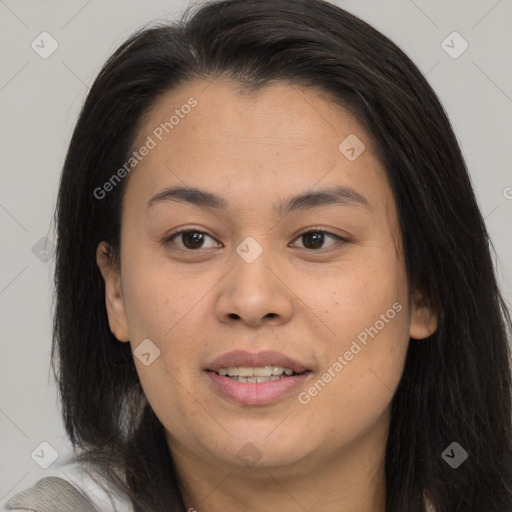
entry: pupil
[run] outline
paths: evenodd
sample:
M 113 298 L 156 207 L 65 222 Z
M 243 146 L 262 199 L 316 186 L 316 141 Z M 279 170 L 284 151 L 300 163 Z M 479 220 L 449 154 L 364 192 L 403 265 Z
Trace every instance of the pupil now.
M 308 247 L 308 243 L 304 243 L 304 245 L 308 248 L 317 248 L 322 246 L 323 242 L 324 234 L 319 232 L 311 232 L 303 235 L 303 236 L 306 240 L 313 239 L 311 238 L 316 239 L 316 244 L 314 240 L 313 243 L 313 247 Z
M 183 237 L 184 245 L 188 248 L 196 248 L 200 247 L 201 244 L 203 240 L 202 241 L 203 234 L 199 232 L 195 231 L 190 231 L 186 233 L 184 233 Z M 190 244 L 189 242 L 192 238 L 192 243 Z

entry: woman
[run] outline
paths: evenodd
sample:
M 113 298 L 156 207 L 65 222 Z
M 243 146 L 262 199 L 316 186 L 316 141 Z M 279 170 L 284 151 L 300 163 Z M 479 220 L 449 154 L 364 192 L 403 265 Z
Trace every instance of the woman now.
M 304 510 L 377 512 L 456 511 L 512 511 L 510 317 L 496 282 L 485 225 L 478 208 L 460 148 L 442 106 L 419 70 L 395 44 L 364 22 L 336 6 L 320 0 L 233 0 L 212 2 L 187 12 L 183 22 L 140 31 L 123 44 L 107 62 L 90 90 L 74 132 L 62 174 L 56 214 L 58 233 L 53 356 L 58 354 L 58 376 L 66 430 L 77 451 L 77 461 L 61 478 L 41 480 L 36 486 L 12 498 L 5 509 L 37 507 L 53 499 L 54 509 L 159 511 Z

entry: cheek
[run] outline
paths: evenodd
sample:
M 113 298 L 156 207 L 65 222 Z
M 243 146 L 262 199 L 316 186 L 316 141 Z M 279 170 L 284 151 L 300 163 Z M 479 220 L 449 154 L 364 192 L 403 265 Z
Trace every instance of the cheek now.
M 200 299 L 202 290 L 197 289 L 198 280 L 191 280 L 173 271 L 168 262 L 149 257 L 149 253 L 140 252 L 142 254 L 132 254 L 126 261 L 127 272 L 123 287 L 129 331 L 136 336 L 153 337 L 159 340 L 161 344 L 165 344 L 177 327 L 181 327 L 187 323 L 182 320 Z M 206 286 L 203 279 L 202 286 Z
M 382 327 L 381 316 L 389 312 L 384 321 L 390 319 L 400 330 L 407 329 L 408 305 L 408 290 L 406 274 L 402 265 L 397 260 L 393 245 L 381 243 L 383 245 L 356 252 L 357 256 L 350 257 L 314 276 L 314 280 L 302 278 L 293 283 L 298 295 L 307 298 L 306 304 L 322 319 L 325 336 L 336 349 L 341 349 L 350 340 L 358 336 L 365 328 L 369 328 L 379 321 L 378 328 Z M 393 306 L 396 302 L 402 307 L 399 315 Z M 389 331 L 388 322 L 385 329 Z M 395 319 L 399 319 L 398 325 Z
M 402 374 L 409 341 L 406 318 L 405 306 L 393 319 L 387 318 L 389 322 L 383 325 L 378 321 L 366 326 L 352 326 L 350 330 L 359 332 L 359 336 L 340 336 L 335 344 L 330 345 L 324 366 L 300 398 L 302 410 L 309 418 L 315 418 L 315 424 L 329 435 L 332 440 L 336 439 L 340 444 L 349 443 L 354 440 L 354 436 L 362 436 L 377 425 L 389 408 Z
M 402 266 L 397 266 L 394 249 L 391 253 L 377 252 L 363 260 L 353 261 L 350 270 L 341 271 L 317 290 L 317 311 L 321 311 L 326 335 L 315 341 L 322 350 L 322 365 L 318 378 L 306 392 L 303 402 L 310 400 L 308 406 L 318 415 L 330 421 L 354 422 L 354 429 L 359 422 L 371 424 L 374 419 L 381 415 L 390 402 L 398 384 L 402 373 L 409 340 L 409 324 L 408 291 L 405 273 Z
M 204 295 L 221 277 L 196 271 L 187 273 L 175 271 L 167 260 L 156 258 L 144 260 L 142 257 L 133 255 L 127 262 L 131 271 L 126 275 L 125 297 L 127 320 L 134 359 L 141 384 L 147 397 L 154 407 L 164 415 L 168 410 L 186 412 L 182 408 L 184 399 L 191 398 L 184 390 L 191 390 L 195 384 L 194 379 L 200 370 L 197 361 L 198 354 L 204 347 L 205 332 L 198 329 L 198 325 L 206 326 L 212 319 L 212 309 L 211 297 Z M 144 339 L 149 339 L 158 348 L 153 350 L 159 355 L 149 367 L 137 360 L 137 348 Z
M 184 406 L 189 395 L 186 390 L 191 390 L 190 374 L 190 362 L 197 351 L 196 345 L 198 318 L 202 313 L 204 306 L 200 299 L 204 292 L 182 276 L 170 275 L 169 269 L 154 262 L 143 262 L 132 257 L 129 263 L 131 272 L 126 277 L 124 289 L 126 310 L 131 346 L 137 371 L 142 388 L 151 405 L 162 422 L 183 436 L 187 435 L 186 429 L 179 418 L 194 416 L 197 412 Z M 146 365 L 137 356 L 137 348 L 144 339 L 149 339 L 157 348 L 150 348 L 158 356 L 151 355 L 150 364 Z

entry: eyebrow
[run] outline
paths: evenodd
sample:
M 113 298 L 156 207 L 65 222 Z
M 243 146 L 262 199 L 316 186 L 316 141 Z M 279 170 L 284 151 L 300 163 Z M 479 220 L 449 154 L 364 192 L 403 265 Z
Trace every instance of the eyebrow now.
M 367 199 L 352 188 L 345 186 L 337 186 L 335 187 L 325 188 L 315 191 L 292 196 L 274 206 L 274 209 L 279 216 L 283 216 L 293 211 L 300 211 L 318 207 L 336 204 L 344 206 L 363 207 L 367 209 L 371 209 L 371 205 Z M 226 210 L 229 206 L 228 200 L 218 195 L 194 187 L 180 186 L 166 188 L 154 196 L 146 203 L 146 209 L 158 204 L 170 201 L 174 202 L 189 203 L 201 208 L 212 208 Z

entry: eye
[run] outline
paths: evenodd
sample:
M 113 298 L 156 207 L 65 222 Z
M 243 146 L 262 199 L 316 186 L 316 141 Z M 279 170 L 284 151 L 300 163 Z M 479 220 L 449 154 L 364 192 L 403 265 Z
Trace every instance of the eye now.
M 167 238 L 164 242 L 165 245 L 171 244 L 174 245 L 178 245 L 179 249 L 191 250 L 204 249 L 203 244 L 206 237 L 214 241 L 214 239 L 201 230 L 192 229 L 180 231 Z M 181 247 L 174 242 L 174 238 L 182 241 L 182 245 Z
M 322 230 L 314 228 L 312 230 L 311 228 L 307 231 L 305 231 L 300 234 L 297 239 L 303 239 L 306 241 L 304 249 L 313 250 L 324 249 L 320 246 L 322 246 L 325 240 L 326 236 L 338 241 L 338 245 L 342 245 L 348 241 L 341 237 L 332 233 Z M 337 244 L 332 244 L 331 247 L 334 246 Z
M 215 239 L 204 232 L 196 229 L 189 229 L 180 231 L 173 234 L 164 240 L 164 245 L 176 245 L 178 249 L 189 250 L 208 249 L 216 246 L 205 247 L 204 244 L 205 239 L 208 238 L 215 241 Z M 305 239 L 304 249 L 317 251 L 320 249 L 326 249 L 322 247 L 327 237 L 337 241 L 339 245 L 348 242 L 348 240 L 327 231 L 315 228 L 311 228 L 301 233 L 296 239 Z M 181 245 L 176 243 L 175 239 L 181 241 Z M 331 247 L 337 245 L 334 242 Z

